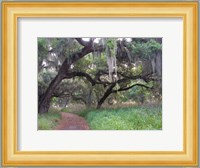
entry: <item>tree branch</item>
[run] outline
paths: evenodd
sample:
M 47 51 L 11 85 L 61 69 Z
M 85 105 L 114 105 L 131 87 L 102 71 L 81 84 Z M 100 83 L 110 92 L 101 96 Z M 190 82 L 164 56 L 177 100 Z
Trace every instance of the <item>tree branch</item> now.
M 87 104 L 87 103 L 83 97 L 79 97 L 72 94 L 71 95 L 72 99 L 77 101 L 81 101 L 85 104 Z
M 103 96 L 99 101 L 97 105 L 97 109 L 99 109 L 103 103 L 110 94 L 112 94 L 113 89 L 112 91 L 112 89 L 115 87 L 116 83 L 111 84 L 110 86 L 106 91 Z
M 93 86 L 97 83 L 90 75 L 84 72 L 70 72 L 72 73 L 67 73 L 66 78 L 67 79 L 72 78 L 77 76 L 80 77 L 85 77 L 92 85 Z
M 91 41 L 88 42 L 83 40 L 82 38 L 75 38 L 78 43 L 85 47 L 91 45 Z
M 142 84 L 136 83 L 138 84 L 134 84 L 128 87 L 121 88 L 117 90 L 113 90 L 112 93 L 115 93 L 119 91 L 124 91 L 128 90 L 133 87 L 135 86 L 139 86 L 147 88 L 151 88 L 151 87 L 144 84 Z

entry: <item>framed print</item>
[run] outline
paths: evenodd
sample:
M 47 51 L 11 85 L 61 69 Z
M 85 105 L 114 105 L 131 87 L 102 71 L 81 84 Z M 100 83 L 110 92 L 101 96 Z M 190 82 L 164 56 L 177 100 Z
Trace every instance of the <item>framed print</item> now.
M 79 2 L 2 2 L 3 55 L 2 60 L 2 90 L 3 94 L 2 111 L 2 166 L 9 166 L 198 166 L 198 2 Z

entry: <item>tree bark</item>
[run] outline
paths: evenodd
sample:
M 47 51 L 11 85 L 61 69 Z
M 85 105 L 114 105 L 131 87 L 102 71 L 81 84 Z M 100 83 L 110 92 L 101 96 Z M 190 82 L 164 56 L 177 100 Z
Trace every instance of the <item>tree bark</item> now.
M 41 98 L 39 102 L 38 109 L 38 113 L 44 113 L 48 112 L 50 105 L 51 100 L 53 93 L 56 88 L 65 77 L 66 79 L 66 76 L 69 70 L 71 64 L 75 62 L 83 57 L 89 53 L 92 52 L 92 47 L 90 44 L 89 46 L 85 46 L 81 51 L 72 55 L 70 59 L 67 57 L 63 63 L 57 75 L 52 81 L 44 94 Z
M 99 101 L 96 108 L 98 109 L 101 108 L 101 107 L 104 102 L 112 92 L 112 89 L 115 87 L 116 83 L 115 83 L 111 85 L 104 94 L 103 96 Z
M 87 108 L 91 108 L 92 104 L 92 99 L 93 95 L 92 97 L 93 87 L 90 87 L 87 98 L 87 105 L 86 103 Z
M 50 105 L 51 100 L 53 92 L 54 92 L 54 90 L 56 87 L 62 80 L 63 79 L 61 75 L 59 73 L 52 81 L 46 91 L 43 95 L 39 102 L 38 111 L 40 113 L 44 113 L 48 112 Z

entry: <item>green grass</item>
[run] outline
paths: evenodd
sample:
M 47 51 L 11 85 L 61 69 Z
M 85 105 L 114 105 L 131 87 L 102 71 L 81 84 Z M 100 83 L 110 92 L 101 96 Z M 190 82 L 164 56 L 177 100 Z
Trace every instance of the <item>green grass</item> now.
M 91 110 L 87 112 L 85 111 L 81 112 L 86 119 L 89 125 L 91 130 L 161 130 L 162 128 L 162 109 L 161 105 L 156 107 L 129 107 L 117 109 L 109 109 Z
M 41 130 L 53 130 L 58 123 L 58 122 L 61 118 L 61 117 L 60 113 L 53 111 L 55 112 L 51 112 L 43 114 L 38 114 L 38 129 Z
M 144 106 L 136 107 L 126 107 L 114 109 L 103 108 L 98 110 L 96 109 L 88 109 L 82 110 L 78 109 L 74 110 L 71 108 L 65 110 L 61 110 L 63 113 L 63 111 L 67 112 L 71 112 L 71 111 L 85 118 L 89 125 L 91 130 L 161 130 L 162 128 L 162 107 L 159 105 L 155 106 L 150 106 L 142 107 Z M 50 110 L 50 112 L 43 114 L 38 114 L 38 129 L 41 130 L 52 130 L 57 126 L 58 122 L 61 118 L 60 111 L 55 109 L 54 110 Z

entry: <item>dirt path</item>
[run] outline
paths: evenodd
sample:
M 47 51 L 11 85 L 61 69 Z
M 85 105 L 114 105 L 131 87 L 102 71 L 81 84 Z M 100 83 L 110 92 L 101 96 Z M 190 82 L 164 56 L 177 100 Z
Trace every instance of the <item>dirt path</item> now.
M 79 116 L 75 114 L 69 113 L 61 112 L 61 120 L 60 120 L 58 125 L 56 126 L 55 130 L 89 130 L 89 127 L 85 119 L 84 118 Z

